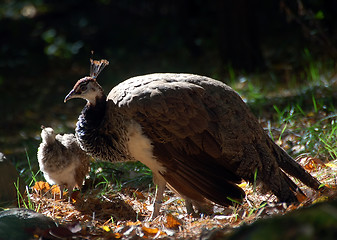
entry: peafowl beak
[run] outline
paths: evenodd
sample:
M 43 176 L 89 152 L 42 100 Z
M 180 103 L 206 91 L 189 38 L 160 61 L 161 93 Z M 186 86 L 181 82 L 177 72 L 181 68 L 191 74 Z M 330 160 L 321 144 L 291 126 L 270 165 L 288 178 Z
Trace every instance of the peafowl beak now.
M 74 89 L 72 89 L 65 98 L 64 100 L 64 104 L 65 103 L 69 100 L 73 98 L 74 98 L 75 93 Z

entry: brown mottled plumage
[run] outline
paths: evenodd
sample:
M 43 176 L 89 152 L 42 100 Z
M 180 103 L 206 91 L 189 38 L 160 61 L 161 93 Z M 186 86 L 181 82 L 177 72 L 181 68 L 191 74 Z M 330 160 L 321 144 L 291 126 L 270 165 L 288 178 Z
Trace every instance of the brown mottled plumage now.
M 49 127 L 46 128 L 42 127 L 41 137 L 42 141 L 39 147 L 37 155 L 40 169 L 44 174 L 44 176 L 48 183 L 59 185 L 61 192 L 61 198 L 65 186 L 69 191 L 69 200 L 74 187 L 80 188 L 89 172 L 90 168 L 90 161 L 91 157 L 81 150 L 74 134 L 55 134 L 53 129 Z
M 87 103 L 79 117 L 76 129 L 76 135 L 83 150 L 97 158 L 108 161 L 141 161 L 153 171 L 154 182 L 158 185 L 152 218 L 159 213 L 160 204 L 166 184 L 185 198 L 200 203 L 209 201 L 223 205 L 231 204 L 231 199 L 241 199 L 244 195 L 244 191 L 236 185 L 242 180 L 253 181 L 255 172 L 257 172 L 257 180 L 277 196 L 280 201 L 289 203 L 298 201 L 294 193 L 301 190 L 285 173 L 297 178 L 313 189 L 318 190 L 320 183 L 308 173 L 283 150 L 270 139 L 238 94 L 227 85 L 207 77 L 189 74 L 152 74 L 131 78 L 114 87 L 107 97 L 96 80 L 97 74 L 80 79 L 65 99 L 80 98 L 86 99 Z M 100 71 L 108 62 L 99 66 Z

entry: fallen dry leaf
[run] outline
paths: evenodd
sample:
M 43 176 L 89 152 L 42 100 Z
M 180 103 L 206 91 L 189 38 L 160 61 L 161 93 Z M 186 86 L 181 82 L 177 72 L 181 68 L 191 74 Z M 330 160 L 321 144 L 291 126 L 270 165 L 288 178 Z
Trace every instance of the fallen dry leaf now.
M 328 200 L 328 196 L 321 196 L 319 197 L 313 201 L 313 204 L 321 202 L 324 202 Z
M 337 168 L 337 165 L 333 163 L 329 162 L 331 163 L 326 163 L 325 166 L 332 168 Z
M 74 191 L 71 196 L 71 199 L 73 203 L 77 203 L 75 202 L 82 200 L 81 197 L 82 199 L 80 192 L 81 191 Z
M 182 223 L 182 222 L 171 214 L 170 212 L 169 214 L 167 214 L 165 226 L 166 227 L 170 229 L 176 229 L 183 224 Z
M 153 236 L 157 235 L 160 230 L 157 228 L 150 228 L 143 226 L 142 225 L 142 230 L 145 235 L 148 236 Z
M 128 221 L 126 224 L 126 226 L 134 226 L 141 225 L 141 223 L 139 220 L 135 222 Z
M 301 203 L 305 201 L 306 199 L 307 201 L 307 196 L 299 192 L 296 192 L 295 194 L 298 201 L 299 202 Z
M 51 192 L 51 194 L 56 195 L 60 195 L 60 189 L 58 185 L 53 185 L 50 190 Z M 64 193 L 63 194 L 64 196 Z
M 31 188 L 33 189 L 38 192 L 39 192 L 43 193 L 48 191 L 50 190 L 50 186 L 47 182 L 39 181 L 34 183 L 36 184 Z
M 248 186 L 248 183 L 246 182 L 242 182 L 242 183 L 238 185 L 238 187 L 243 188 Z
M 136 190 L 132 193 L 134 193 L 136 198 L 139 199 L 145 199 L 145 197 L 142 192 L 141 192 L 137 190 Z
M 119 233 L 114 233 L 114 236 L 113 237 L 117 239 L 118 239 L 122 238 L 123 235 Z
M 102 225 L 102 229 L 107 232 L 110 232 L 111 230 L 109 227 L 109 226 L 104 225 L 103 227 Z
M 316 171 L 320 169 L 321 168 L 326 166 L 324 162 L 321 160 L 317 158 L 309 156 L 304 156 L 306 157 L 300 157 L 299 159 L 301 163 L 301 164 L 306 170 L 310 172 L 312 171 Z

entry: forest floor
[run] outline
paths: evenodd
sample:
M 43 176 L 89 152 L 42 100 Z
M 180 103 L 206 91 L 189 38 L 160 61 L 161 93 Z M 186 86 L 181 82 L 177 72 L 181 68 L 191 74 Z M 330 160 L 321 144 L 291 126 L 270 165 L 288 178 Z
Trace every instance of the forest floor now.
M 50 217 L 60 224 L 59 227 L 43 231 L 36 229 L 35 236 L 44 237 L 48 239 L 61 239 L 65 238 L 86 239 L 139 239 L 144 238 L 157 239 L 231 239 L 233 231 L 243 225 L 248 225 L 260 219 L 278 216 L 307 207 L 318 202 L 328 201 L 328 196 L 320 194 L 304 186 L 300 186 L 307 197 L 299 199 L 301 204 L 287 205 L 283 203 L 278 203 L 276 198 L 271 194 L 262 194 L 259 188 L 245 182 L 240 184 L 247 194 L 242 204 L 235 204 L 229 207 L 213 206 L 210 215 L 202 215 L 194 217 L 186 213 L 184 200 L 167 190 L 164 195 L 161 213 L 158 217 L 151 221 L 146 220 L 151 215 L 154 189 L 145 189 L 125 188 L 120 191 L 108 191 L 110 193 L 98 194 L 99 190 L 91 189 L 83 193 L 76 191 L 69 203 L 67 194 L 60 200 L 58 187 L 53 186 L 51 189 L 47 182 L 35 182 L 29 197 L 32 204 L 38 212 Z M 313 175 L 334 191 L 336 180 L 335 173 L 337 169 L 336 161 L 324 164 L 321 160 L 309 157 L 298 160 L 305 162 L 304 167 Z

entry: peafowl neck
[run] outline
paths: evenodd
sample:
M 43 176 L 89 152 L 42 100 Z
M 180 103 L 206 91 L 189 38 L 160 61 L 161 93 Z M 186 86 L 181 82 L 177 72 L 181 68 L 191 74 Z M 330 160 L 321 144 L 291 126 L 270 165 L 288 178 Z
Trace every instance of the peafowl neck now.
M 106 95 L 96 100 L 95 105 L 88 103 L 83 109 L 76 125 L 76 136 L 82 149 L 95 158 L 101 160 L 114 162 L 119 161 L 127 161 L 129 155 L 125 144 L 127 140 L 125 138 L 126 135 L 124 131 L 125 127 L 122 123 L 124 122 L 121 116 L 116 112 L 114 115 L 114 107 L 111 107 L 111 103 L 106 102 Z
M 77 124 L 76 132 L 81 131 L 85 132 L 91 129 L 98 129 L 101 124 L 105 116 L 106 108 L 106 96 L 104 95 L 96 99 L 95 105 L 89 102 L 88 102 L 83 109 L 80 116 L 79 115 L 79 120 Z

